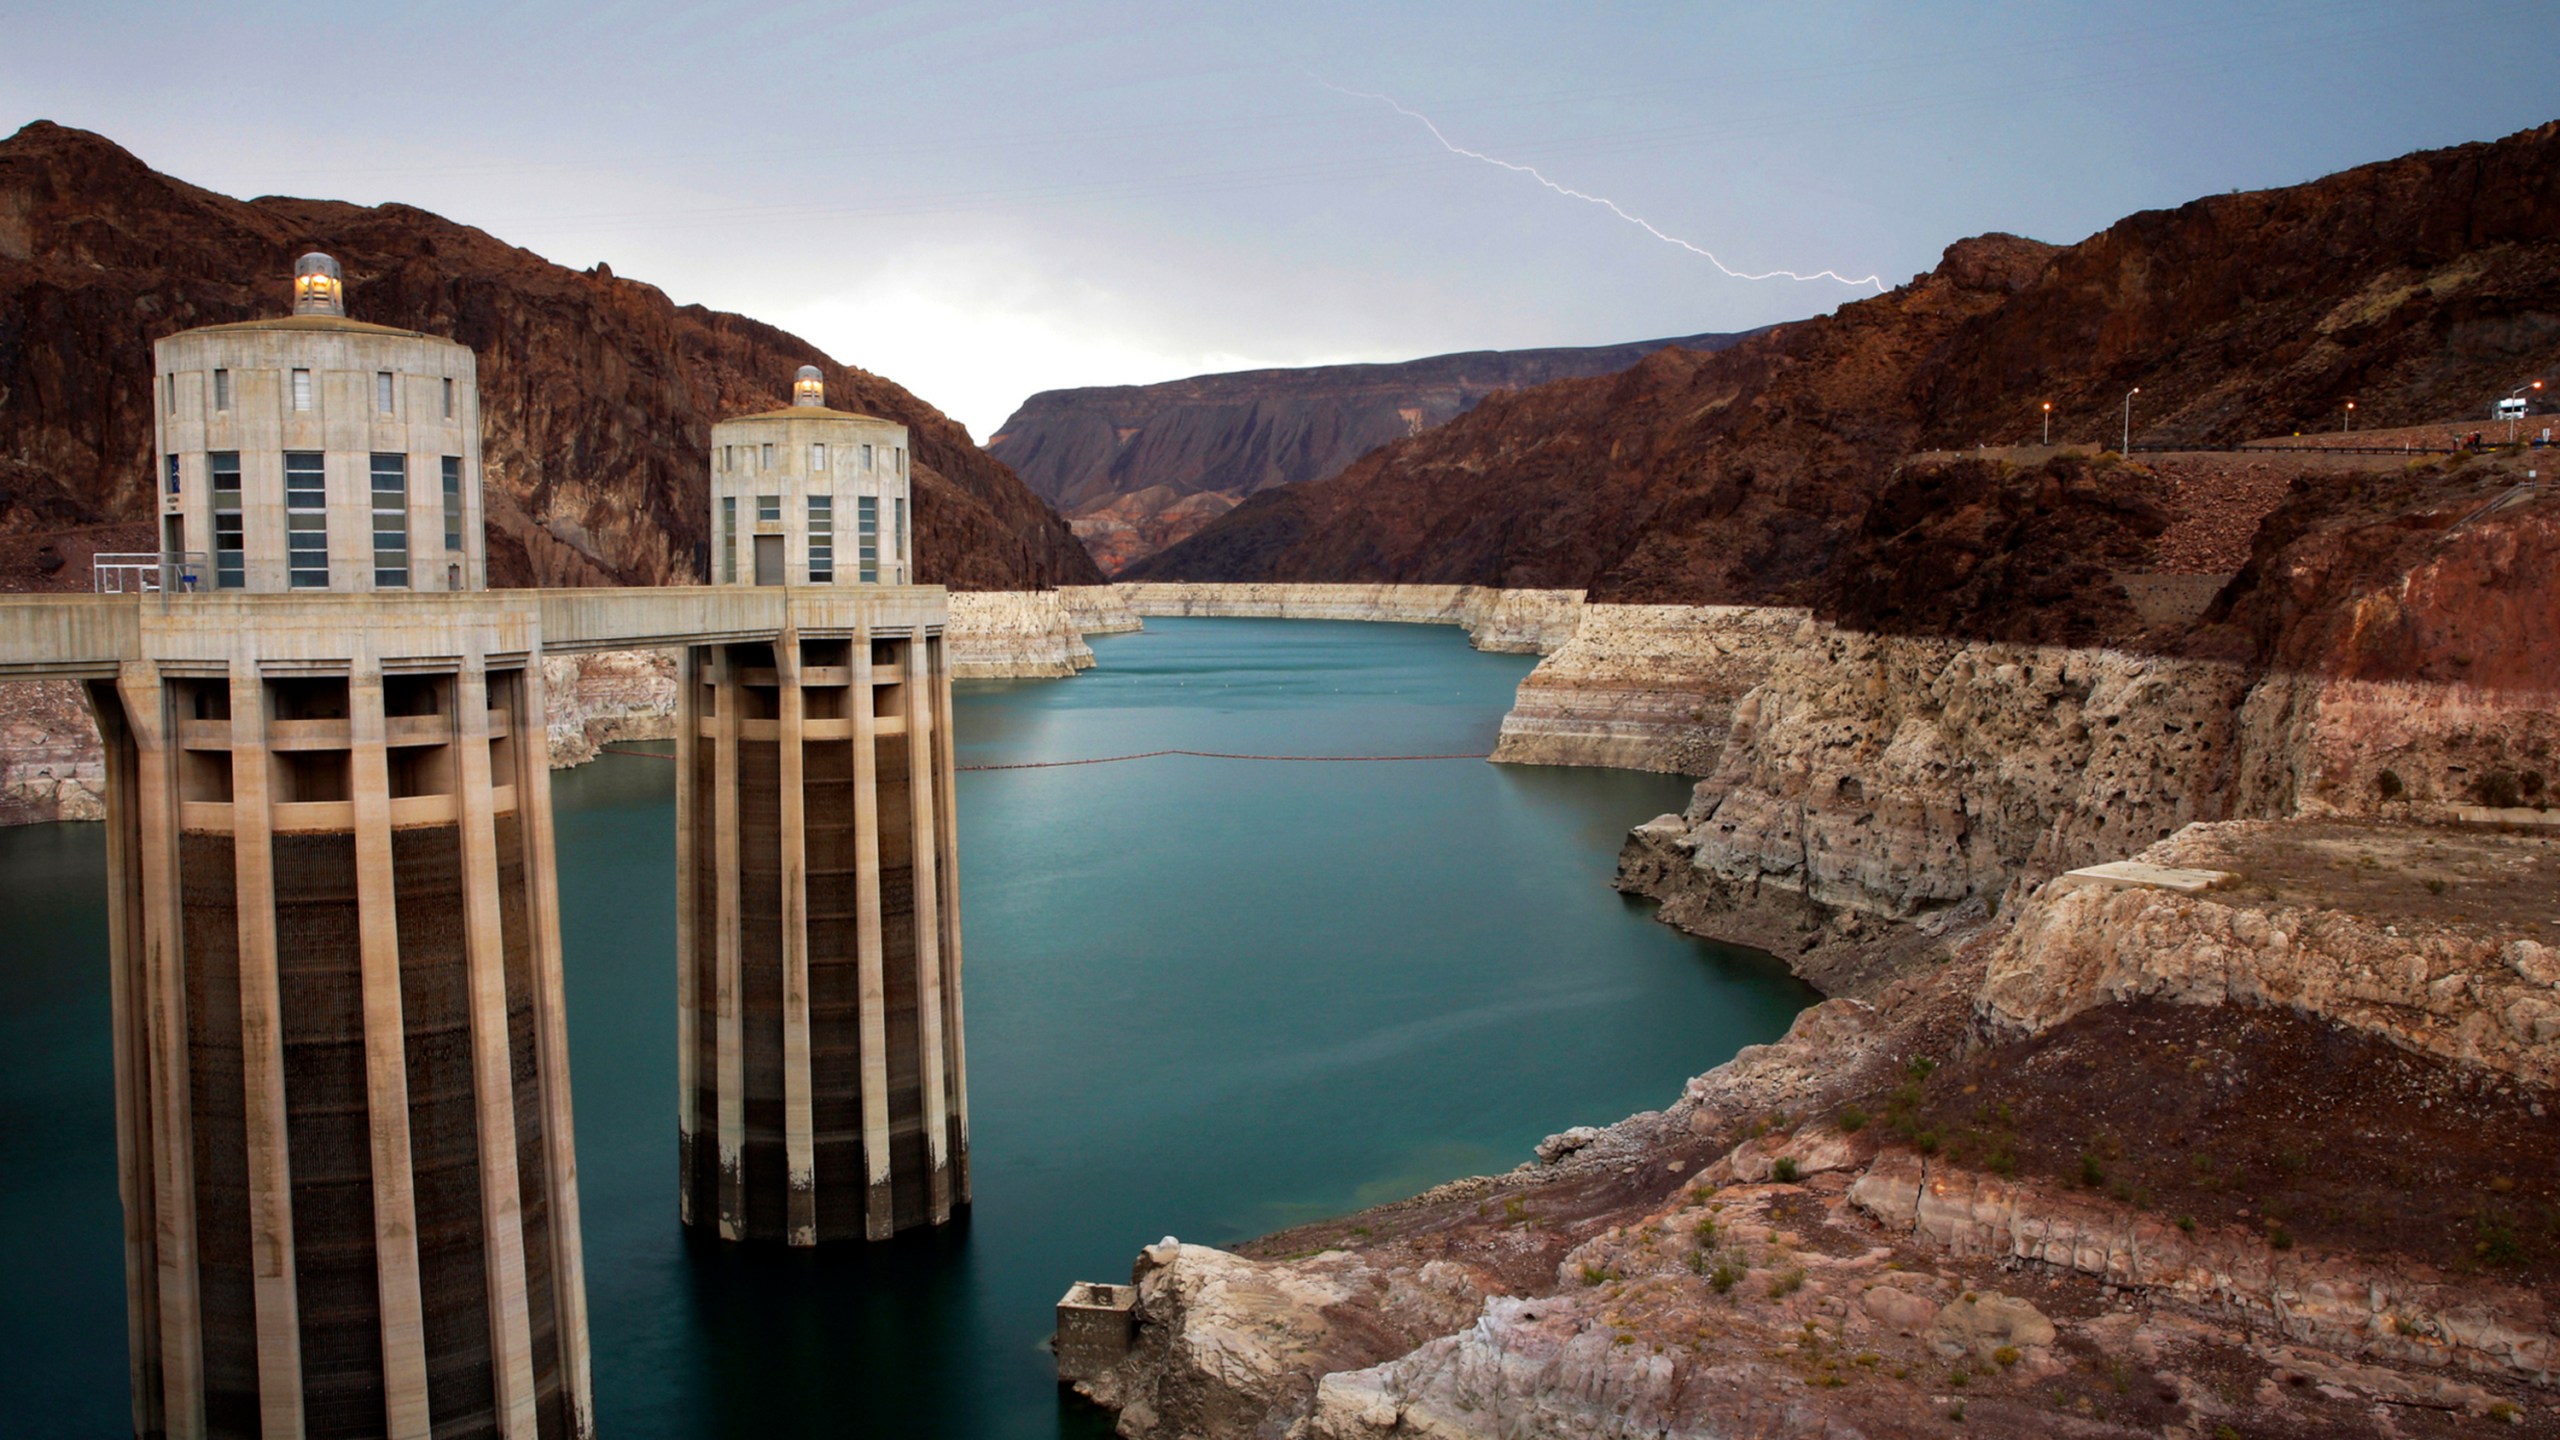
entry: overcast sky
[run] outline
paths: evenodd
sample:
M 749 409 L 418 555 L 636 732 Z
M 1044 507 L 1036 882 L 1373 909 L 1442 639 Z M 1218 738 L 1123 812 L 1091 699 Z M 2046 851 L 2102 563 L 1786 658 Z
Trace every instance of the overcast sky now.
M 1955 239 L 1993 229 L 2073 242 L 2126 213 L 2220 191 L 2284 184 L 2413 149 L 2496 137 L 2560 116 L 2560 71 L 2547 0 L 1778 4 L 1210 4 L 1196 0 L 1079 4 L 617 4 L 189 5 L 0 2 L 0 130 L 41 117 L 106 133 L 160 170 L 220 191 L 414 203 L 578 268 L 601 261 L 674 297 L 760 317 L 907 386 L 988 437 L 1028 392 L 1256 366 L 1399 358 L 1469 348 L 1591 344 L 1748 326 L 1815 313 L 1875 290 L 1830 280 L 1745 280 L 1601 207 L 1451 149 L 1381 95 L 1432 121 L 1450 145 L 1529 167 L 1748 273 L 1780 269 L 1905 282 Z

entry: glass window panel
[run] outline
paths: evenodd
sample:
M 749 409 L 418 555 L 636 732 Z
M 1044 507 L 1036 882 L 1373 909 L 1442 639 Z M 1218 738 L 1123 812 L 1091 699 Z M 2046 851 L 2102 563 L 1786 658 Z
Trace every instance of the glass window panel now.
M 213 506 L 213 544 L 216 588 L 237 589 L 245 587 L 245 537 L 242 511 L 239 454 L 235 451 L 209 452 L 207 465 Z
M 285 466 L 289 584 L 294 588 L 326 588 L 328 584 L 328 548 L 324 459 L 319 452 L 285 452 Z
M 812 495 L 807 498 L 808 514 L 808 557 L 809 579 L 812 584 L 833 583 L 832 500 L 831 495 Z
M 372 528 L 377 587 L 404 588 L 409 585 L 408 550 L 407 479 L 406 454 L 376 452 L 371 456 Z
M 213 373 L 213 382 L 215 409 L 219 412 L 226 412 L 231 408 L 230 377 L 227 369 L 218 368 Z
M 389 414 L 394 413 L 395 387 L 395 378 L 391 372 L 378 372 L 376 378 L 376 399 L 378 413 Z
M 307 369 L 293 369 L 290 376 L 291 409 L 298 412 L 307 412 L 313 410 L 313 389 L 311 372 Z
M 459 457 L 442 457 L 442 482 L 443 522 L 445 549 L 450 555 L 459 555 L 463 549 L 462 539 L 463 511 L 461 491 L 461 462 Z
M 721 573 L 721 583 L 736 584 L 736 554 L 737 498 L 732 496 L 722 498 Z

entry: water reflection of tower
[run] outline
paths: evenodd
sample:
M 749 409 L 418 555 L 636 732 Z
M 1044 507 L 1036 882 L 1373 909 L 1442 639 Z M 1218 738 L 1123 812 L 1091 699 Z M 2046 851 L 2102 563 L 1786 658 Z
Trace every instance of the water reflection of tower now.
M 798 1246 L 942 1223 L 970 1199 L 948 664 L 938 605 L 905 624 L 878 626 L 846 610 L 847 623 L 817 629 L 797 618 L 776 636 L 685 649 L 679 719 L 680 1146 L 684 1219 L 733 1239 L 782 1239 Z M 908 583 L 913 569 L 906 427 L 826 407 L 820 372 L 803 367 L 790 406 L 720 422 L 710 446 L 713 583 L 787 588 L 805 596 Z
M 337 263 L 315 254 L 296 265 L 293 315 L 181 332 L 154 347 L 162 547 L 202 594 L 141 610 L 136 655 L 89 689 L 108 747 L 118 1114 L 137 1434 L 584 1436 L 592 1430 L 537 627 L 523 606 L 484 596 L 476 372 L 471 351 L 447 340 L 347 319 Z

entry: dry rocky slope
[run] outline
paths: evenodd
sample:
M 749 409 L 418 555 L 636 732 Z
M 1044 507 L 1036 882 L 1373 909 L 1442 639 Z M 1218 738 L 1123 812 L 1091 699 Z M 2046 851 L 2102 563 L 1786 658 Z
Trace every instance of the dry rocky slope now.
M 2124 393 L 2141 386 L 2133 417 L 2136 446 L 2193 446 L 2331 425 L 2348 398 L 2375 427 L 2472 412 L 2560 362 L 2560 122 L 2496 141 L 2412 155 L 2286 189 L 2221 196 L 2131 217 L 2068 248 L 1995 234 L 1953 245 L 1938 268 L 1889 294 L 1752 337 L 1716 354 L 1662 350 L 1620 374 L 1497 394 L 1448 424 L 1373 452 L 1333 479 L 1267 491 L 1122 574 L 1129 580 L 1392 582 L 1581 589 L 1603 603 L 1831 605 L 1841 597 L 1840 559 L 1905 455 L 2037 439 L 2041 401 L 2052 401 L 2058 440 L 2116 443 Z
M 295 255 L 326 249 L 346 267 L 352 309 L 363 319 L 453 337 L 479 356 L 492 584 L 665 584 L 695 578 L 706 531 L 709 428 L 721 416 L 776 404 L 797 365 L 818 364 L 833 403 L 907 424 L 912 440 L 919 579 L 963 589 L 1035 589 L 1102 578 L 1057 515 L 954 422 L 889 380 L 833 362 L 803 340 L 748 318 L 675 303 L 654 287 L 609 272 L 567 270 L 476 230 L 409 207 L 270 197 L 241 202 L 159 174 L 102 136 L 36 121 L 0 143 L 0 588 L 85 588 L 90 533 L 150 518 L 151 341 L 174 330 L 277 313 Z M 148 525 L 106 548 L 148 548 Z
M 2560 623 L 2560 493 L 2519 489 L 2526 456 L 2302 479 L 2264 518 L 2235 579 L 2171 636 L 2107 591 L 2034 603 L 2049 568 L 2015 543 L 1979 544 L 2009 487 L 1987 484 L 1897 554 L 1924 577 L 1970 554 L 1982 583 L 1922 588 L 1862 618 L 1928 603 L 1920 632 L 1845 628 L 1798 609 L 1589 606 L 1548 664 L 1602 684 L 1679 663 L 1708 715 L 1695 736 L 1707 776 L 1688 811 L 1641 827 L 1622 856 L 1621 882 L 1689 929 L 1770 946 L 1830 995 L 1787 1034 L 1697 1078 L 1662 1110 L 1553 1137 L 1520 1169 L 1228 1250 L 1169 1241 L 1138 1257 L 1139 1331 L 1127 1359 L 1084 1383 L 1130 1437 L 2078 1435 L 2462 1435 L 2495 1421 L 2560 1435 L 2560 811 L 2544 808 L 2560 764 L 2560 683 L 2546 641 Z M 2056 476 L 2040 466 L 2007 476 L 2032 495 Z
M 1496 392 L 1567 378 L 1614 373 L 1667 346 L 1710 352 L 1740 340 L 1740 335 L 1706 334 L 1620 345 L 1447 354 L 1407 362 L 1272 369 L 1199 376 L 1154 385 L 1076 388 L 1030 396 L 986 446 L 1061 510 L 1104 568 L 1111 571 L 1190 535 L 1251 493 L 1333 476 L 1369 450 L 1444 423 Z

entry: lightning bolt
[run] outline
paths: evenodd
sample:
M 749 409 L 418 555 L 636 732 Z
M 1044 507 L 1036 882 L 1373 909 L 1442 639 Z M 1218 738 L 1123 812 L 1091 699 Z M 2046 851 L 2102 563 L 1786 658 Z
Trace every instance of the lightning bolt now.
M 1879 294 L 1888 289 L 1877 275 L 1852 279 L 1829 269 L 1808 274 L 1780 268 L 1753 274 L 1729 267 L 1711 251 L 1662 230 L 1640 216 L 1630 213 L 1611 200 L 1557 183 L 1532 166 L 1503 159 L 1455 144 L 1432 119 L 1387 95 L 1351 90 L 1310 74 L 1315 84 L 1349 97 L 1380 102 L 1422 125 L 1447 152 L 1530 177 L 1554 193 L 1601 207 L 1661 241 L 1700 256 L 1729 278 L 1748 281 L 1783 279 L 1804 282 L 1826 279 L 1849 286 L 1872 286 Z

